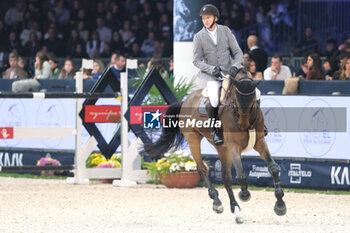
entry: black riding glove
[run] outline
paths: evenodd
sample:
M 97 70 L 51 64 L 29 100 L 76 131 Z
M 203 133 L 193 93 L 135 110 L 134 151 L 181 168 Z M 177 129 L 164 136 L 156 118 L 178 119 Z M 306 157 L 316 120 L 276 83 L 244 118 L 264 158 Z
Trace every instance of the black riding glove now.
M 218 79 L 216 80 L 221 80 L 221 68 L 218 66 L 217 66 L 213 69 L 212 74 L 212 75 L 216 77 Z
M 234 79 L 237 73 L 238 68 L 234 66 L 231 66 L 228 72 Z

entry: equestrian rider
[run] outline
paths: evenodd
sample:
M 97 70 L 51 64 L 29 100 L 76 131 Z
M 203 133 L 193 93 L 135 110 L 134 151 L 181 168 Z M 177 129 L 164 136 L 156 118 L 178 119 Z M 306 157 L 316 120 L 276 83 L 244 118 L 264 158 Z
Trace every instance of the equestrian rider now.
M 193 64 L 200 69 L 199 77 L 206 81 L 208 90 L 210 104 L 206 106 L 209 118 L 212 119 L 218 120 L 218 114 L 220 93 L 221 81 L 221 71 L 228 73 L 232 76 L 234 76 L 237 69 L 241 67 L 242 57 L 242 52 L 235 37 L 227 26 L 221 25 L 216 23 L 220 15 L 218 10 L 213 4 L 206 4 L 201 8 L 200 13 L 204 27 L 194 36 L 193 45 Z M 221 128 L 215 128 L 215 126 L 211 128 L 211 134 L 213 142 L 216 146 L 223 145 L 223 133 Z M 232 52 L 233 58 L 231 55 Z

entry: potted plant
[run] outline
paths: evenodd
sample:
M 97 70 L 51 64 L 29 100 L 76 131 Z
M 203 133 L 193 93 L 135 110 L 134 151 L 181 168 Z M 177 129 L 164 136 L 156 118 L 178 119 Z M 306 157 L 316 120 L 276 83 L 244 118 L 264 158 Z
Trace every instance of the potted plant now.
M 43 158 L 39 158 L 41 159 L 37 161 L 37 166 L 61 166 L 61 164 L 58 160 L 48 157 L 41 157 Z M 41 171 L 41 175 L 43 176 L 45 175 L 50 176 L 54 176 L 55 172 L 51 170 L 47 170 L 49 171 Z
M 87 158 L 86 163 L 86 167 L 89 168 L 95 168 L 93 167 L 100 168 L 121 168 L 121 153 L 116 153 L 108 160 L 100 153 L 93 153 Z M 112 183 L 113 181 L 113 179 L 101 179 L 101 182 L 104 183 Z
M 165 153 L 163 158 L 160 159 L 156 162 L 144 162 L 144 165 L 147 169 L 152 181 L 157 184 L 160 180 L 167 188 L 191 188 L 197 185 L 200 180 L 200 176 L 197 170 L 197 165 L 193 160 L 192 156 L 181 150 L 170 153 Z

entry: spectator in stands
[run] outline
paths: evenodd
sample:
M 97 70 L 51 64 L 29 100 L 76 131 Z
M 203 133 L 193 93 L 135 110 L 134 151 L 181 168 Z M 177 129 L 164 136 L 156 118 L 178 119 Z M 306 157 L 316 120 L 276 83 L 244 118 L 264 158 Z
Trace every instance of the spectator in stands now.
M 327 58 L 323 64 L 323 66 L 325 73 L 325 79 L 328 80 L 333 80 L 333 76 L 335 72 L 337 69 L 337 64 L 336 64 L 329 58 Z
M 18 59 L 18 67 L 24 70 L 27 74 L 27 78 L 32 77 L 33 77 L 33 70 L 29 68 L 27 61 L 27 59 L 25 57 L 21 56 L 19 56 Z
M 110 62 L 108 66 L 111 67 L 115 66 L 116 62 L 117 54 L 116 52 L 113 52 L 110 58 Z
M 318 54 L 315 53 L 308 55 L 307 60 L 308 72 L 306 76 L 306 80 L 324 80 L 325 78 L 324 71 L 323 73 L 322 67 L 322 63 L 320 58 Z
M 44 45 L 45 45 L 49 53 L 53 53 L 54 55 L 58 57 L 62 57 L 65 56 L 66 52 L 66 50 L 62 40 L 58 37 L 56 31 L 56 29 L 53 24 L 48 30 L 47 34 L 48 38 L 44 40 L 43 46 Z
M 16 79 L 20 78 L 21 79 L 28 78 L 28 75 L 26 71 L 18 66 L 18 54 L 15 52 L 13 52 L 9 54 L 9 60 L 10 68 L 7 69 L 4 73 L 2 77 L 5 79 Z
M 37 40 L 39 40 L 40 41 L 42 37 L 42 33 L 39 30 L 39 26 L 38 22 L 34 21 L 28 23 L 29 26 L 30 27 L 23 30 L 20 35 L 20 38 L 22 42 L 22 46 L 26 46 L 25 45 L 30 39 L 31 34 L 33 31 L 36 35 Z M 35 52 L 33 56 L 34 58 L 35 54 Z
M 97 27 L 97 31 L 99 34 L 100 40 L 103 42 L 110 42 L 111 40 L 112 34 L 112 30 L 104 25 L 104 19 L 100 16 L 101 17 L 97 17 L 96 22 Z
M 252 59 L 253 60 L 248 60 L 248 62 L 247 62 L 245 67 L 244 67 L 246 71 L 248 71 L 251 75 L 253 79 L 258 79 L 263 80 L 262 72 L 258 72 L 257 70 L 255 61 Z
M 124 48 L 124 44 L 122 40 L 121 39 L 120 35 L 118 31 L 114 31 L 113 33 L 112 40 L 110 45 L 111 49 L 111 51 L 114 51 L 119 53 L 123 52 Z
M 16 81 L 12 83 L 12 91 L 15 92 L 38 91 L 40 90 L 40 83 L 36 80 L 39 79 L 46 79 L 51 77 L 51 72 L 50 65 L 45 54 L 42 52 L 38 52 L 36 55 L 36 60 L 34 65 L 35 69 L 35 75 L 33 79 L 24 80 Z
M 6 26 L 1 18 L 0 19 L 0 45 L 2 46 L 6 44 L 7 40 L 7 34 L 8 34 Z
M 75 48 L 74 52 L 71 55 L 72 58 L 87 58 L 89 57 L 87 53 L 86 54 L 84 47 L 82 46 L 84 45 L 80 43 L 76 45 Z
M 68 39 L 67 44 L 67 54 L 71 54 L 74 53 L 75 49 L 77 44 L 84 44 L 84 42 L 80 37 L 79 33 L 77 29 L 73 28 L 71 31 L 70 36 Z
M 297 54 L 301 55 L 302 56 L 307 56 L 308 54 L 315 53 L 317 50 L 318 41 L 313 37 L 313 29 L 310 27 L 306 27 L 305 30 L 305 38 L 297 44 Z
M 292 77 L 292 75 L 289 67 L 284 65 L 283 65 L 281 56 L 277 55 L 276 55 L 272 57 L 271 62 L 271 66 L 266 69 L 263 76 L 265 80 L 284 80 L 289 77 Z
M 55 10 L 56 17 L 57 21 L 60 25 L 64 25 L 67 24 L 70 17 L 70 13 L 69 12 L 64 6 L 64 2 L 63 0 L 59 0 L 57 3 Z
M 335 40 L 331 39 L 329 40 L 327 40 L 326 46 L 326 50 L 324 55 L 329 58 L 332 57 L 335 52 L 336 52 L 337 48 L 337 44 Z
M 6 48 L 8 53 L 9 53 L 15 50 L 17 53 L 21 53 L 22 51 L 22 47 L 20 42 L 17 37 L 17 34 L 13 31 L 11 31 L 9 35 L 9 39 L 7 45 L 4 47 Z
M 41 46 L 40 42 L 38 41 L 37 34 L 37 33 L 33 31 L 30 34 L 30 36 L 29 41 L 27 41 L 24 47 L 24 55 L 30 57 L 34 57 L 36 53 L 40 50 Z
M 349 57 L 345 57 L 341 60 L 340 69 L 336 72 L 335 73 L 333 77 L 333 80 L 349 80 L 350 78 L 350 55 Z
M 304 78 L 305 79 L 308 72 L 307 58 L 305 57 L 303 57 L 301 61 L 301 65 L 299 70 L 297 71 L 295 76 L 298 77 Z
M 93 64 L 93 68 L 91 73 L 92 75 L 92 79 L 97 79 L 101 76 L 102 72 L 103 71 L 105 67 L 102 61 L 100 60 L 94 60 Z
M 58 67 L 58 62 L 56 58 L 52 55 L 50 55 L 49 58 L 50 67 L 52 76 L 51 77 L 51 78 L 56 79 L 58 79 L 60 72 L 59 68 Z
M 103 51 L 104 42 L 100 40 L 98 32 L 95 30 L 91 32 L 90 39 L 89 39 L 86 44 L 86 52 L 89 56 L 91 59 L 93 56 L 93 54 L 95 50 L 99 53 L 102 53 Z
M 7 25 L 12 26 L 17 24 L 21 22 L 22 22 L 23 18 L 24 10 L 24 6 L 23 1 L 18 1 L 15 6 L 16 7 L 11 8 L 6 11 L 4 19 Z
M 144 57 L 144 53 L 143 55 L 142 51 L 140 51 L 139 46 L 137 42 L 135 42 L 131 45 L 131 49 L 129 53 L 129 56 L 133 58 L 137 58 Z
M 247 62 L 253 59 L 252 54 L 249 52 L 245 52 L 243 53 L 242 62 L 242 66 L 244 67 L 249 63 Z
M 83 42 L 87 42 L 89 38 L 89 33 L 87 29 L 86 30 L 84 21 L 79 21 L 77 25 L 77 29 L 79 33 L 80 37 L 81 38 L 85 41 Z
M 148 31 L 148 36 L 146 40 L 144 40 L 141 47 L 141 51 L 148 57 L 151 57 L 153 55 L 155 47 L 154 49 L 154 37 L 155 39 L 154 33 L 155 32 L 151 31 L 149 33 Z
M 168 78 L 168 73 L 161 61 L 161 58 L 159 57 L 153 56 L 149 61 L 147 64 L 146 73 L 146 74 L 150 71 L 152 67 L 155 67 L 158 71 L 160 75 L 164 78 Z
M 102 53 L 99 55 L 103 58 L 109 58 L 111 55 L 111 51 L 109 43 L 105 42 L 107 43 L 104 43 L 104 45 Z
M 116 77 L 120 79 L 120 74 L 121 72 L 125 72 L 126 58 L 126 56 L 122 54 L 117 54 L 116 57 L 115 64 L 116 65 L 112 66 L 112 70 L 113 72 L 116 76 Z
M 34 79 L 46 79 L 51 77 L 52 76 L 51 74 L 50 63 L 49 63 L 46 55 L 41 52 L 38 52 L 36 55 L 35 68 L 35 74 Z
M 58 79 L 73 79 L 75 75 L 74 64 L 72 61 L 73 60 L 68 59 L 66 60 L 65 61 L 64 66 L 61 71 L 58 77 Z
M 247 44 L 253 59 L 256 63 L 256 66 L 257 72 L 263 72 L 267 67 L 268 58 L 268 54 L 262 49 L 258 47 L 258 40 L 257 36 L 253 35 L 250 35 L 247 39 Z

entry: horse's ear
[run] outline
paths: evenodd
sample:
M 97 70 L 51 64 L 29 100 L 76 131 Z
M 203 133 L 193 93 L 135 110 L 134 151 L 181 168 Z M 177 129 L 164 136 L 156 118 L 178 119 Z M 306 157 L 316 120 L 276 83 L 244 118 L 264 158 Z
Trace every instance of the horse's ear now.
M 239 86 L 239 81 L 235 80 L 236 79 L 231 79 L 234 85 L 237 87 Z
M 252 86 L 255 88 L 259 85 L 262 80 L 253 80 L 252 82 Z

